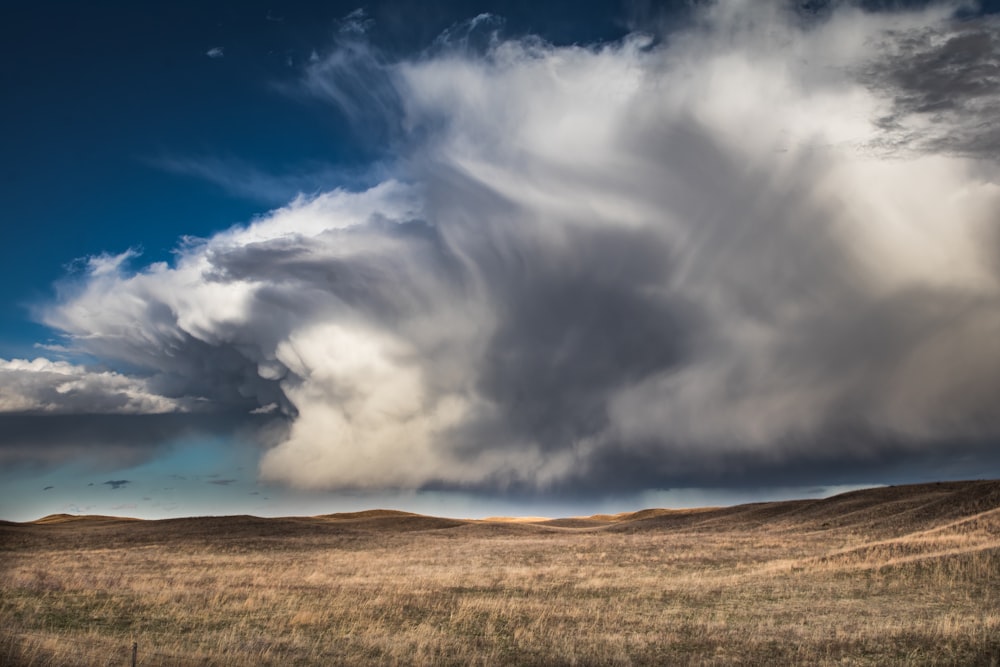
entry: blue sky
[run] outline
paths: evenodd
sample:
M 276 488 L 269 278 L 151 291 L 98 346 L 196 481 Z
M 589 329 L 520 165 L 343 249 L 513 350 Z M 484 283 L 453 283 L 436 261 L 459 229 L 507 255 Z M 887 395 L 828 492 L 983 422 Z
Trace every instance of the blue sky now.
M 994 116 L 1000 46 L 995 5 L 845 3 L 373 3 L 174 3 L 157 5 L 33 3 L 7 9 L 3 26 L 3 227 L 8 241 L 0 247 L 0 517 L 24 520 L 59 510 L 154 517 L 220 513 L 292 514 L 386 506 L 450 515 L 570 514 L 808 495 L 856 486 L 999 474 L 1000 256 L 996 250 L 1000 128 Z

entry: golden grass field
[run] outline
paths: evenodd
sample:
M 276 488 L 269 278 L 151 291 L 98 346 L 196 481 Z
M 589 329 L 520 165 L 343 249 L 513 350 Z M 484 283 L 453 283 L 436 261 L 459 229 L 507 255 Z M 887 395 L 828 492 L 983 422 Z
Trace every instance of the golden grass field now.
M 886 665 L 1000 665 L 1000 480 L 877 488 L 829 498 L 688 511 L 653 510 L 583 519 L 463 521 L 384 511 L 302 518 L 264 519 L 245 516 L 154 521 L 57 516 L 26 524 L 0 523 L 0 665 L 128 665 L 134 640 L 140 665 L 646 665 Z

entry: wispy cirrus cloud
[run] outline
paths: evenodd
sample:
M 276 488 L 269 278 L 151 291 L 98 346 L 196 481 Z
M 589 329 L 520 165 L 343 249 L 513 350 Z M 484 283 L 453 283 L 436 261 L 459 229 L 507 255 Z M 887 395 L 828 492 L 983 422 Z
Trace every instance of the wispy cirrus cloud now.
M 385 174 L 383 168 L 377 164 L 371 166 L 364 172 L 321 164 L 298 165 L 280 173 L 266 171 L 249 162 L 235 158 L 203 157 L 161 157 L 146 160 L 152 166 L 175 174 L 188 176 L 206 181 L 222 189 L 232 196 L 272 206 L 282 205 L 299 196 L 311 197 L 331 189 L 335 184 L 344 187 L 352 185 L 359 187 L 378 182 Z

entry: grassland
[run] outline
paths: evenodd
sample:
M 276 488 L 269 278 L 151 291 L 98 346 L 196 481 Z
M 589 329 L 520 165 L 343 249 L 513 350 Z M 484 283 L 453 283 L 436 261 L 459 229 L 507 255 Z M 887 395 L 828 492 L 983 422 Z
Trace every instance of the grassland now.
M 56 516 L 28 524 L 0 524 L 0 665 L 126 665 L 135 640 L 141 665 L 352 665 L 375 664 L 679 665 L 850 664 L 1000 665 L 1000 480 L 879 488 L 830 498 L 689 511 L 649 510 L 632 514 L 548 521 L 461 521 L 382 511 L 303 518 L 228 517 L 154 521 Z

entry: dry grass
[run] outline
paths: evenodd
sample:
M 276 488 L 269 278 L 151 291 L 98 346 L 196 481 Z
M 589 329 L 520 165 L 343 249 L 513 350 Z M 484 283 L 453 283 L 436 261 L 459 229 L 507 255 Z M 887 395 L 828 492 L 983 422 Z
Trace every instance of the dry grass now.
M 140 665 L 524 664 L 697 664 L 997 665 L 1000 661 L 1000 482 L 971 482 L 875 489 L 821 501 L 801 501 L 684 512 L 656 511 L 581 519 L 528 522 L 468 522 L 388 512 L 291 519 L 234 517 L 145 522 L 97 518 L 0 525 L 0 665 L 126 665 L 132 641 L 138 641 Z

